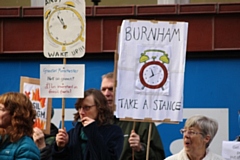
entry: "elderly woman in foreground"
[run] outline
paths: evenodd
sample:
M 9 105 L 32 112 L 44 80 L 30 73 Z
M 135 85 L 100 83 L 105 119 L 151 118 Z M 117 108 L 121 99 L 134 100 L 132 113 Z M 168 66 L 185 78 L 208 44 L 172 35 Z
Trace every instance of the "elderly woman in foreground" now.
M 200 115 L 196 115 L 189 118 L 186 122 L 184 128 L 179 131 L 183 134 L 183 136 L 184 148 L 178 153 L 167 158 L 164 160 L 223 160 L 225 159 L 216 154 L 211 152 L 208 148 L 216 133 L 217 133 L 218 127 L 218 123 L 214 120 L 205 116 Z

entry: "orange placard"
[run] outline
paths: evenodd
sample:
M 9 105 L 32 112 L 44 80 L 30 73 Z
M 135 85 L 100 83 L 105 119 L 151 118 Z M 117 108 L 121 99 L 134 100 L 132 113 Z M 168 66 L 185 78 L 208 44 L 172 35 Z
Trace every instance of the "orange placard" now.
M 38 128 L 42 129 L 45 134 L 50 134 L 51 118 L 52 99 L 50 98 L 46 98 L 40 97 L 40 80 L 35 78 L 23 77 L 21 77 L 20 80 L 20 92 L 25 94 L 32 102 L 37 114 L 37 116 L 35 122 L 34 127 L 38 127 Z

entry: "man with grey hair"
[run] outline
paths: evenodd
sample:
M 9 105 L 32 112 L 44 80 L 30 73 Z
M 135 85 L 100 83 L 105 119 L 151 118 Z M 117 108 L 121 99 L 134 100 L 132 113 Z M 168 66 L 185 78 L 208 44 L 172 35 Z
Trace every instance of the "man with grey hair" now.
M 119 160 L 132 160 L 132 150 L 134 150 L 134 160 L 145 160 L 146 158 L 146 149 L 148 137 L 149 123 L 145 122 L 135 122 L 135 127 L 133 130 L 133 126 L 134 122 L 122 121 L 115 117 L 114 119 L 114 123 L 121 127 L 124 134 L 124 144 L 121 156 Z M 156 127 L 154 123 L 152 125 L 150 144 L 149 153 L 149 160 L 163 160 L 165 157 L 165 155 L 161 139 Z M 110 106 L 113 110 L 114 100 L 114 91 L 113 93 L 114 86 L 114 82 L 113 71 L 102 76 L 101 90 L 102 92 L 105 96 L 108 102 L 109 108 Z
M 211 152 L 208 148 L 208 147 L 215 136 L 217 132 L 218 128 L 218 124 L 217 121 L 211 118 L 201 115 L 196 115 L 187 119 L 185 123 L 184 128 L 180 130 L 180 133 L 184 135 L 183 136 L 184 148 L 178 153 L 166 158 L 166 160 L 224 160 L 224 158 L 219 155 L 216 154 Z

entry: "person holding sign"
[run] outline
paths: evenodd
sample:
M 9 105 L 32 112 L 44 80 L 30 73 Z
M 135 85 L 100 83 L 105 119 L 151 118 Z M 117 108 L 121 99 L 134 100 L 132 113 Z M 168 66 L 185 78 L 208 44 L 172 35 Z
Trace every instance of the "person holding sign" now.
M 14 160 L 40 160 L 40 154 L 39 150 L 33 141 L 31 137 L 33 133 L 34 119 L 35 121 L 36 114 L 35 110 L 29 98 L 22 93 L 14 92 L 10 92 L 0 95 L 0 154 L 1 160 L 5 160 L 9 159 Z
M 184 135 L 183 136 L 184 148 L 178 153 L 167 158 L 165 159 L 168 160 L 218 160 L 225 160 L 221 156 L 211 152 L 208 148 L 216 133 L 217 133 L 218 127 L 218 122 L 213 119 L 200 115 L 194 115 L 186 120 L 184 128 L 180 130 L 180 133 Z
M 134 152 L 134 159 L 137 160 L 145 160 L 146 158 L 146 152 L 148 137 L 149 123 L 145 122 L 135 122 L 135 128 L 134 126 L 134 122 L 122 121 L 121 122 L 118 118 L 114 117 L 114 123 L 121 127 L 124 134 L 124 145 L 120 160 L 132 160 L 133 156 L 132 149 Z M 159 160 L 163 160 L 165 157 L 165 155 L 161 139 L 156 127 L 154 123 L 152 126 L 149 153 L 149 159 Z M 113 100 L 114 96 L 113 89 L 114 86 L 113 71 L 102 76 L 101 90 L 102 92 L 105 96 L 107 98 L 109 107 L 113 110 L 113 106 L 114 104 Z
M 36 144 L 40 151 L 41 160 L 52 160 L 52 145 L 53 145 L 55 141 L 55 137 L 58 132 L 58 128 L 52 123 L 51 122 L 50 130 L 50 134 L 44 134 L 43 130 L 39 129 L 38 127 L 34 127 L 34 132 L 32 137 L 35 143 Z M 54 114 L 54 110 L 52 107 L 51 118 L 52 118 Z
M 84 92 L 84 98 L 79 98 L 76 103 L 75 106 L 77 113 L 74 114 L 74 120 L 76 123 L 75 127 L 68 131 L 67 133 L 65 129 L 60 129 L 56 137 L 56 142 L 53 149 L 53 159 L 56 160 L 114 160 L 118 160 L 122 151 L 123 143 L 123 134 L 120 127 L 116 125 L 111 124 L 113 117 L 112 110 L 108 106 L 107 101 L 103 94 L 98 90 L 94 89 L 90 89 Z

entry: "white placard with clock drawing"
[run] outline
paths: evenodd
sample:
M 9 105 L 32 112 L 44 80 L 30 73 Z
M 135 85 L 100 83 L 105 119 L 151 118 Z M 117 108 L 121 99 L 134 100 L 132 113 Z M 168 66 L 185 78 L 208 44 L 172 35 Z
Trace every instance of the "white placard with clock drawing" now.
M 85 34 L 86 23 L 85 16 L 85 0 L 57 0 L 55 1 L 46 1 L 44 8 L 44 56 L 48 58 L 71 58 L 80 57 L 84 56 L 85 52 L 85 43 L 86 39 Z
M 185 70 L 186 46 L 187 42 L 188 22 L 160 21 L 134 20 L 132 19 L 123 21 L 120 29 L 118 41 L 118 58 L 116 61 L 116 90 L 115 98 L 116 110 L 115 115 L 119 118 L 125 118 L 134 120 L 145 119 L 155 121 L 161 121 L 165 120 L 176 121 L 182 121 L 183 101 L 184 74 Z

